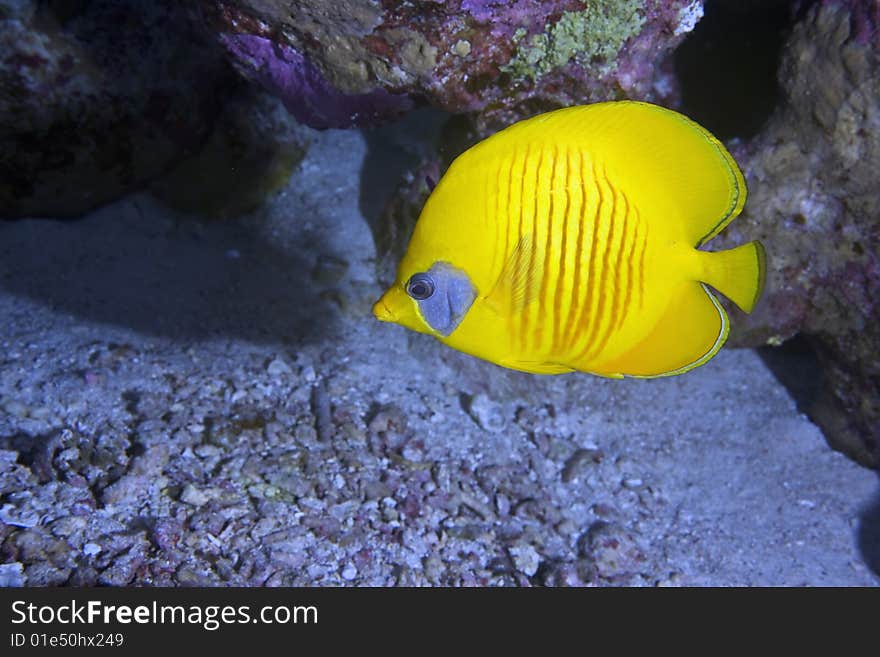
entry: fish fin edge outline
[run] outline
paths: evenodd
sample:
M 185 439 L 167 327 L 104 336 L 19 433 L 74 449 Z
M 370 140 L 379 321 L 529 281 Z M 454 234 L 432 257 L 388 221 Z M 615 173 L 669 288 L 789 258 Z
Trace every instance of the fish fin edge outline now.
M 716 341 L 708 351 L 696 360 L 690 363 L 671 371 L 650 375 L 631 375 L 625 374 L 625 378 L 648 379 L 653 379 L 674 376 L 683 374 L 705 364 L 715 356 L 720 350 L 729 336 L 730 326 L 729 318 L 724 308 L 706 284 L 700 283 L 706 294 L 717 310 L 721 319 L 722 326 Z

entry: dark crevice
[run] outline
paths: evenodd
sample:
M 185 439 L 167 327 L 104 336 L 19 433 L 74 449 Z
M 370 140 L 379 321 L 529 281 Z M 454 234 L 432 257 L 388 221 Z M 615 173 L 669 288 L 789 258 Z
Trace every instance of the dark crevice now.
M 821 367 L 814 348 L 805 336 L 797 335 L 778 347 L 762 347 L 757 350 L 761 358 L 777 379 L 788 391 L 801 413 L 814 420 L 813 411 L 825 385 Z
M 777 379 L 788 391 L 795 402 L 799 411 L 818 424 L 816 415 L 821 409 L 822 399 L 827 393 L 825 380 L 816 351 L 808 338 L 799 335 L 787 341 L 781 347 L 762 347 L 757 350 L 761 358 Z M 880 576 L 880 491 L 860 509 L 856 535 L 859 550 L 865 563 L 876 575 Z M 834 449 L 841 450 L 841 446 L 828 442 Z M 850 457 L 858 460 L 857 456 L 850 453 Z
M 880 492 L 878 492 L 872 501 L 862 508 L 859 515 L 858 538 L 859 549 L 866 564 L 876 575 L 880 576 Z
M 714 133 L 719 139 L 748 138 L 758 133 L 775 108 L 780 96 L 777 73 L 782 46 L 796 15 L 803 10 L 804 3 L 797 0 L 706 0 L 703 17 L 675 53 L 675 68 L 681 87 L 683 112 Z
M 41 484 L 58 479 L 58 474 L 53 464 L 55 453 L 60 447 L 60 438 L 57 431 L 45 434 L 33 436 L 22 433 L 9 436 L 0 436 L 0 449 L 14 451 L 18 453 L 16 461 L 19 465 L 28 468 Z

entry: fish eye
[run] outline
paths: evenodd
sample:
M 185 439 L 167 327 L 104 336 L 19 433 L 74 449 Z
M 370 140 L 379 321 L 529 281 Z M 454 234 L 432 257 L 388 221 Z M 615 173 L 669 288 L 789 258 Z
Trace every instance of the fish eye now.
M 406 286 L 406 291 L 408 295 L 414 299 L 419 301 L 428 299 L 434 294 L 435 286 L 433 279 L 428 273 L 417 273 L 410 278 Z

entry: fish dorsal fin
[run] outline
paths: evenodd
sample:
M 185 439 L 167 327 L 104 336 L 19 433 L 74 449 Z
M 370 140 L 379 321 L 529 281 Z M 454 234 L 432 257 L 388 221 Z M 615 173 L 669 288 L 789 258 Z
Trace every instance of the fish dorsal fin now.
M 489 306 L 499 313 L 514 313 L 519 312 L 539 296 L 544 253 L 535 245 L 532 234 L 524 234 L 509 255 L 501 272 L 493 288 L 485 297 Z
M 486 141 L 534 141 L 553 142 L 580 149 L 604 166 L 624 193 L 644 212 L 651 212 L 652 221 L 668 222 L 668 233 L 697 247 L 714 237 L 742 210 L 747 193 L 744 179 L 735 161 L 719 140 L 698 124 L 681 114 L 652 104 L 630 101 L 617 101 L 567 108 L 540 115 L 514 125 Z

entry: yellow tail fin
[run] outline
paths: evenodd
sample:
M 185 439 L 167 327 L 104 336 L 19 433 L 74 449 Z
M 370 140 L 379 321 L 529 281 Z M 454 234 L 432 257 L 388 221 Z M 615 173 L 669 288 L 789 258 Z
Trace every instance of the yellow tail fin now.
M 704 281 L 726 296 L 745 312 L 750 314 L 760 297 L 765 283 L 766 257 L 764 249 L 760 242 L 755 241 L 723 252 L 703 253 L 704 265 Z

